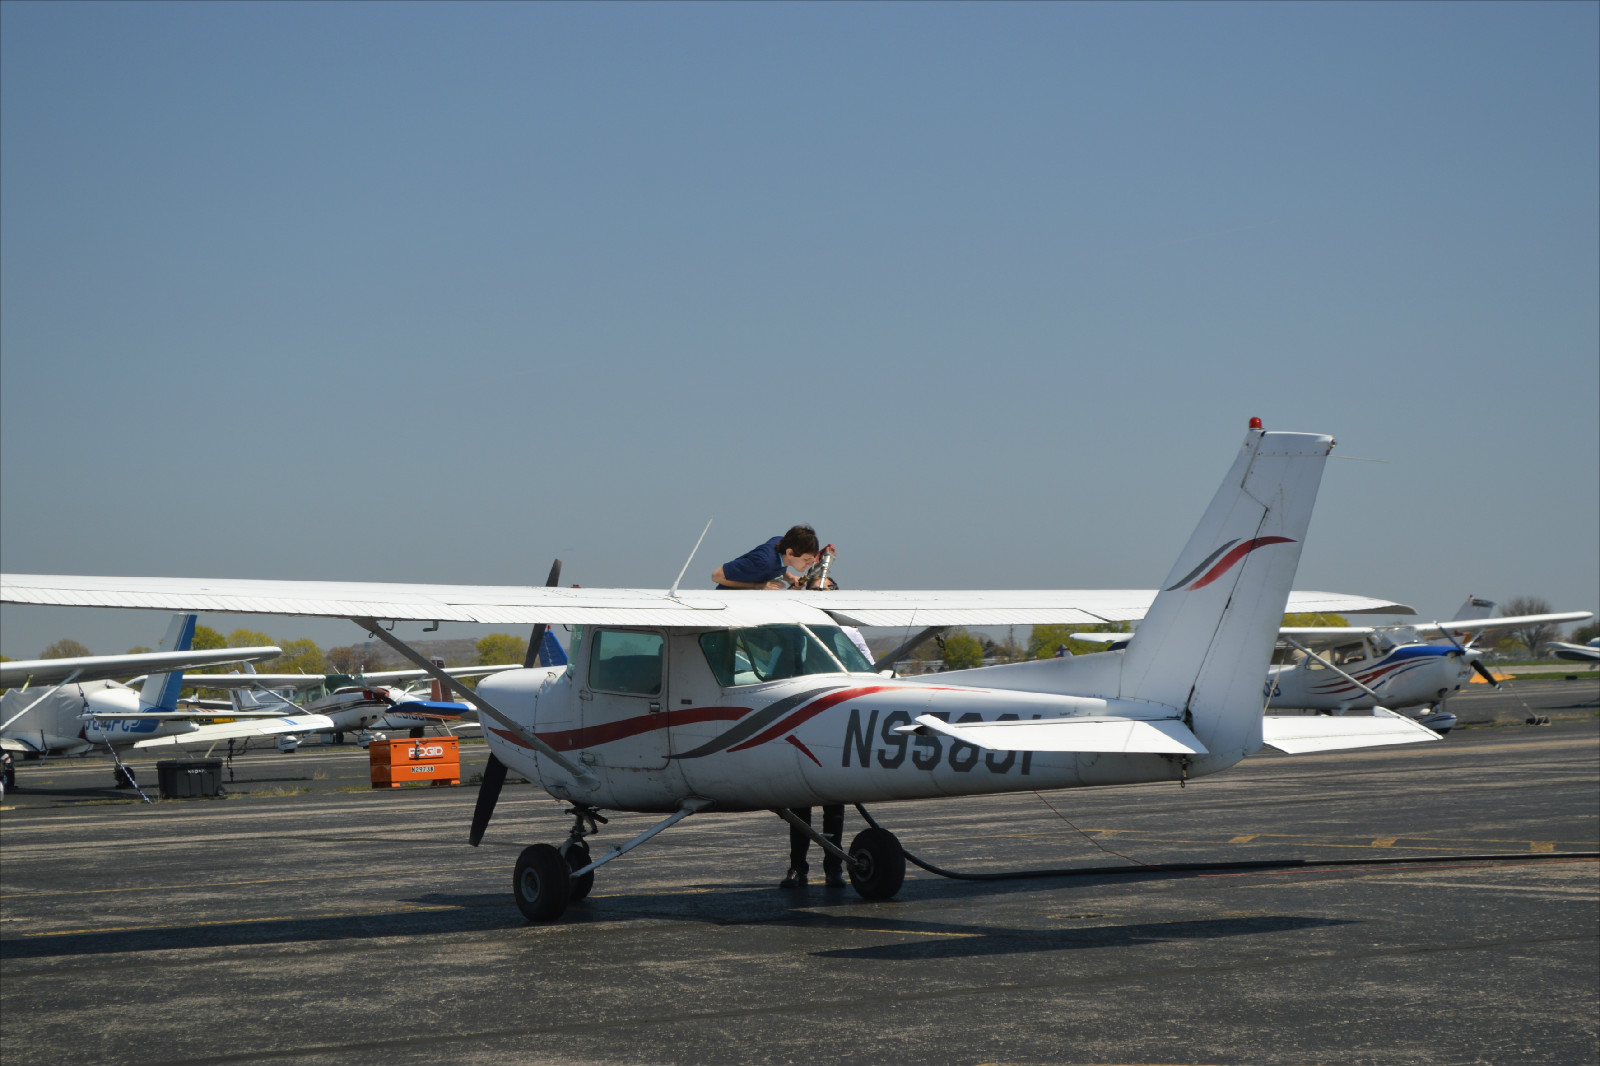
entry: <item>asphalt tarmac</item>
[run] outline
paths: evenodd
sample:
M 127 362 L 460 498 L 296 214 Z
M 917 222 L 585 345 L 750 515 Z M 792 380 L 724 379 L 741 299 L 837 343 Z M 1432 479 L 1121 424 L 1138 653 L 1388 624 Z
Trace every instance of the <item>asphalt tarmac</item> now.
M 875 806 L 871 813 L 918 855 L 956 871 L 1123 868 L 1058 879 L 954 882 L 913 868 L 895 901 L 868 904 L 848 889 L 781 892 L 787 828 L 770 814 L 694 816 L 599 872 L 593 894 L 554 926 L 528 926 L 510 901 L 510 869 L 521 846 L 564 836 L 563 806 L 527 784 L 509 783 L 482 848 L 464 843 L 475 787 L 371 790 L 359 747 L 236 758 L 228 798 L 145 803 L 112 788 L 104 761 L 24 765 L 0 821 L 0 1058 L 6 1063 L 873 1063 L 1594 1063 L 1600 1053 L 1600 870 L 1595 861 L 1540 857 L 1600 846 L 1600 685 L 1587 679 L 1457 696 L 1451 706 L 1466 724 L 1439 743 L 1311 756 L 1263 755 L 1198 782 Z M 1139 864 L 1294 859 L 1359 859 L 1360 865 L 1176 874 Z M 597 850 L 645 829 L 651 816 L 616 815 L 596 840 Z M 466 745 L 466 774 L 482 765 L 482 745 Z M 1550 726 L 1521 725 L 1527 711 L 1550 715 Z

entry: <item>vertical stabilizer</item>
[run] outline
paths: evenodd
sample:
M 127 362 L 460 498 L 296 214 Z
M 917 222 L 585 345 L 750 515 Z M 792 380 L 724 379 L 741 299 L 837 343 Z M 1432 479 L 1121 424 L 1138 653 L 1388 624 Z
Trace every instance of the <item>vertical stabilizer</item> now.
M 1489 618 L 1493 613 L 1496 606 L 1495 602 L 1470 594 L 1466 601 L 1454 616 L 1453 621 L 1468 621 Z
M 147 677 L 140 690 L 140 705 L 143 710 L 176 711 L 177 699 L 183 685 L 183 671 L 176 671 L 171 673 L 153 674 Z M 174 614 L 159 651 L 182 651 L 191 649 L 197 619 L 197 614 Z
M 1325 461 L 1334 443 L 1330 436 L 1266 431 L 1252 427 L 1237 458 L 1124 653 L 1120 693 L 1125 698 L 1146 700 L 1183 709 L 1195 734 L 1218 761 L 1229 764 L 1260 748 L 1264 680 L 1295 573 Z

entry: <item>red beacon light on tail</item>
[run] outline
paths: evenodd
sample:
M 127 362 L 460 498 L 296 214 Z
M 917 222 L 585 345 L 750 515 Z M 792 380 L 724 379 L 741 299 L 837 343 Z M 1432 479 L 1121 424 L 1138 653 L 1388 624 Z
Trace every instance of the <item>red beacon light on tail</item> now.
M 1263 429 L 1263 425 L 1262 420 L 1258 417 L 1252 417 L 1249 421 L 1248 428 L 1254 430 L 1259 430 Z

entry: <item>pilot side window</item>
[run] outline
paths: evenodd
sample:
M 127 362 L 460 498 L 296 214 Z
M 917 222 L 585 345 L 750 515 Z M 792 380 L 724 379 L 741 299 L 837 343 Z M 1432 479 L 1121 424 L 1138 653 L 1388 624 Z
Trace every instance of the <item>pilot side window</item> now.
M 599 691 L 636 695 L 659 695 L 662 690 L 664 640 L 661 634 L 603 629 L 593 633 L 589 675 L 590 688 Z
M 700 643 L 708 664 L 721 685 L 727 687 L 779 680 L 809 674 L 842 672 L 841 665 L 818 639 L 802 625 L 771 625 L 741 629 L 715 631 L 702 634 Z

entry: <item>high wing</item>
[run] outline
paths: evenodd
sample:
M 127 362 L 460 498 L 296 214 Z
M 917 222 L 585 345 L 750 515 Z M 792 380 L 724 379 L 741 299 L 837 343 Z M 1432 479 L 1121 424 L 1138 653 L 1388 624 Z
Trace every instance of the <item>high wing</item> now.
M 710 629 L 784 623 L 841 624 L 868 626 L 931 626 L 1059 623 L 1090 624 L 1141 619 L 1156 595 L 1156 590 L 795 591 L 681 592 L 674 597 L 663 590 L 510 586 L 465 586 L 417 584 L 0 574 L 0 603 L 162 609 L 231 613 L 499 624 L 627 625 Z M 1290 595 L 1289 610 L 1301 612 L 1413 614 L 1409 606 L 1368 597 L 1319 592 L 1297 592 Z
M 1477 633 L 1482 631 L 1548 623 L 1566 623 L 1585 620 L 1594 616 L 1589 610 L 1535 615 L 1472 619 L 1427 623 L 1409 623 L 1402 626 L 1382 627 L 1282 627 L 1279 631 L 1281 636 L 1292 637 L 1317 646 L 1338 644 L 1388 629 L 1405 629 L 1423 638 L 1443 636 L 1447 633 Z
M 317 713 L 223 723 L 201 726 L 193 731 L 136 742 L 132 747 L 140 749 L 208 744 L 223 740 L 274 736 L 333 729 L 337 726 L 331 718 Z
M 67 680 L 88 681 L 128 677 L 132 675 L 157 673 L 270 659 L 280 656 L 282 650 L 275 646 L 158 652 L 27 661 L 0 662 L 0 687 L 13 687 L 26 684 L 50 684 Z
M 224 689 L 246 689 L 255 688 L 276 689 L 289 688 L 300 689 L 313 688 L 328 682 L 331 677 L 351 677 L 358 683 L 372 684 L 421 679 L 429 675 L 419 668 L 376 672 L 355 673 L 350 675 L 233 673 L 229 674 L 190 674 L 185 677 L 185 688 Z M 475 677 L 521 668 L 517 665 L 449 667 L 444 672 L 456 677 Z

